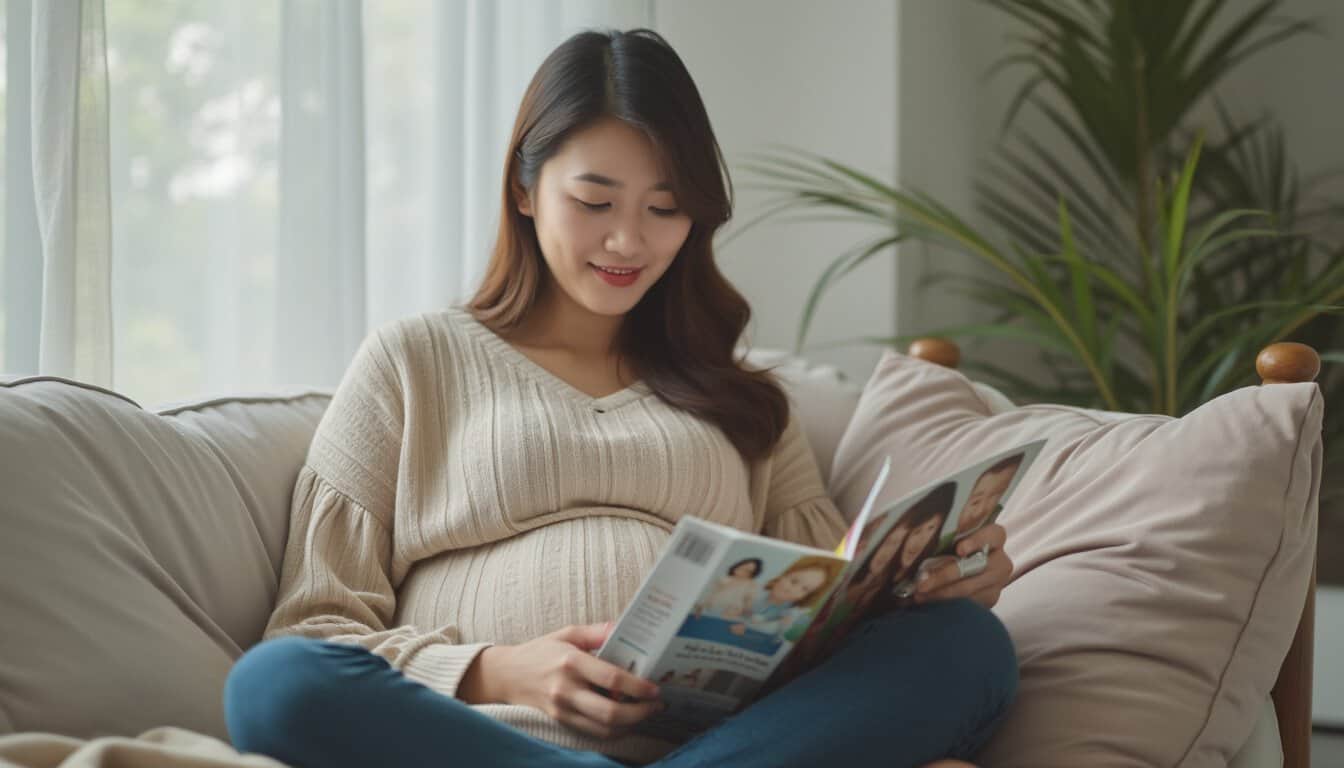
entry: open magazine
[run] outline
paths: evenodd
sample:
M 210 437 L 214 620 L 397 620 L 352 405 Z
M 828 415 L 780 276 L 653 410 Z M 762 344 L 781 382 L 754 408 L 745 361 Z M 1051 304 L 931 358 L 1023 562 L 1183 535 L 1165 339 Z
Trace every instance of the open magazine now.
M 967 574 L 984 565 L 985 552 L 958 559 L 955 542 L 994 521 L 1046 441 L 1040 439 L 991 456 L 890 503 L 876 504 L 888 476 L 890 459 L 884 464 L 850 530 L 833 552 L 765 537 L 690 517 L 680 519 L 662 555 L 596 655 L 658 684 L 667 708 L 639 724 L 638 731 L 678 742 L 713 725 L 832 653 L 851 629 L 867 617 L 911 605 L 919 574 L 955 561 Z

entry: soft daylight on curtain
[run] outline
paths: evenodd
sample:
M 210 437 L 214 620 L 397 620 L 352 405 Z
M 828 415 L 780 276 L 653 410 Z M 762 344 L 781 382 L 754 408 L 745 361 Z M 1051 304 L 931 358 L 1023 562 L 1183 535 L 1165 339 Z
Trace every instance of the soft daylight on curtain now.
M 547 51 L 575 30 L 590 26 L 628 27 L 652 24 L 650 3 L 595 0 L 556 2 L 241 0 L 234 2 L 117 0 L 5 1 L 3 11 L 5 45 L 5 250 L 0 281 L 0 372 L 64 375 L 114 388 L 149 405 L 215 392 L 334 385 L 366 331 L 387 320 L 461 300 L 475 287 L 493 239 L 504 144 L 525 82 Z

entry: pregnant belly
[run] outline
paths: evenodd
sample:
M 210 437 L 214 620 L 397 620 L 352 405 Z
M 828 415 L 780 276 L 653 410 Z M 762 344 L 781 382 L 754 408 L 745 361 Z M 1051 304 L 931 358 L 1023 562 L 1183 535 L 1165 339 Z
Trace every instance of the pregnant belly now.
M 495 543 L 471 549 L 451 551 L 417 562 L 401 585 L 396 616 L 396 625 L 411 624 L 426 632 L 452 625 L 459 632 L 458 642 L 521 643 L 569 624 L 588 624 L 616 619 L 633 597 L 669 535 L 664 529 L 643 521 L 619 517 L 599 516 L 560 521 Z

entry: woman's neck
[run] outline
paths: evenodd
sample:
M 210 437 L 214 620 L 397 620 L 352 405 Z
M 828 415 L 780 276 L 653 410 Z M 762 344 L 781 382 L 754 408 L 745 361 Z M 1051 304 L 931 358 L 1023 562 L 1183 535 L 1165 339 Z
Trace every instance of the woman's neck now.
M 606 316 L 593 313 L 577 303 L 548 280 L 525 318 L 512 335 L 517 342 L 530 346 L 565 350 L 583 358 L 604 360 L 616 354 L 617 338 L 624 316 Z

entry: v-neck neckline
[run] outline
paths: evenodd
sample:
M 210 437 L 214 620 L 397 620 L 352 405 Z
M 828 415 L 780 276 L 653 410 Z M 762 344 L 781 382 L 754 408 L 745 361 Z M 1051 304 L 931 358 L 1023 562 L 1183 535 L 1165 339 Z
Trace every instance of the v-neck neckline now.
M 530 357 L 478 320 L 467 309 L 456 307 L 449 310 L 462 318 L 474 337 L 488 349 L 495 352 L 526 373 L 547 389 L 599 412 L 611 410 L 644 397 L 653 391 L 641 380 L 601 397 L 594 397 L 578 388 Z

